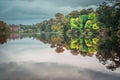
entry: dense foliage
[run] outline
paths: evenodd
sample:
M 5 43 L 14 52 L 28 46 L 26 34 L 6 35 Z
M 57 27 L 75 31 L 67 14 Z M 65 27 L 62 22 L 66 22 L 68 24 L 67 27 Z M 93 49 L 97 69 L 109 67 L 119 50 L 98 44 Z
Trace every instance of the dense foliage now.
M 4 34 L 9 32 L 9 28 L 7 24 L 3 21 L 0 21 L 0 34 Z

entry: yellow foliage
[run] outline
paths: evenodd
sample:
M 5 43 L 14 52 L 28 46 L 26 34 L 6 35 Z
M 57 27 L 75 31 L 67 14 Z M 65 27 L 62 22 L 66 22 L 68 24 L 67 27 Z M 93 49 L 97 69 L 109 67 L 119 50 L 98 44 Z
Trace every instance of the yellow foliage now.
M 92 28 L 94 29 L 92 30 L 98 30 L 99 28 L 96 23 L 94 23 Z
M 58 28 L 54 25 L 51 26 L 52 31 L 56 31 L 57 29 Z
M 96 51 L 95 47 L 92 47 L 88 48 L 88 53 L 90 54 L 94 54 L 97 50 Z
M 93 38 L 92 40 L 93 44 L 97 44 L 97 43 L 99 39 L 97 38 Z
M 93 21 L 89 20 L 85 23 L 88 24 L 92 24 L 92 22 Z

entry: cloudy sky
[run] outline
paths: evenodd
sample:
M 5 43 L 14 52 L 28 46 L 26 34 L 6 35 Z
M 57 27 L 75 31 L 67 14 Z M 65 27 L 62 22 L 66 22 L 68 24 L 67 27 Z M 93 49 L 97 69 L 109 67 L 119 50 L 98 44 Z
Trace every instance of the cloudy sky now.
M 34 24 L 46 19 L 50 19 L 50 18 L 54 17 L 55 13 L 60 12 L 66 14 L 72 11 L 73 10 L 81 10 L 82 8 L 86 8 L 90 7 L 95 8 L 101 3 L 105 0 L 0 0 L 0 20 L 2 20 L 10 24 Z

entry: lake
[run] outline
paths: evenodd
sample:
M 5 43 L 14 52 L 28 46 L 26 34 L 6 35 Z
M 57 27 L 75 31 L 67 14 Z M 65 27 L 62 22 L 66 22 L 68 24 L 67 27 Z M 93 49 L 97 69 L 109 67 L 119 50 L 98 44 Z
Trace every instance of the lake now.
M 0 80 L 119 80 L 120 78 L 120 70 L 119 65 L 120 63 L 117 63 L 117 59 L 119 58 L 115 58 L 116 61 L 112 60 L 114 56 L 115 55 L 109 56 L 111 55 L 107 54 L 103 58 L 101 53 L 101 55 L 97 53 L 97 51 L 93 53 L 86 53 L 84 48 L 84 52 L 80 51 L 80 49 L 78 53 L 77 47 L 74 48 L 73 44 L 75 41 L 71 42 L 74 38 L 76 41 L 76 37 L 71 39 L 65 39 L 65 37 L 57 34 L 55 33 L 45 33 L 41 34 L 10 34 L 9 36 L 3 35 L 0 36 Z

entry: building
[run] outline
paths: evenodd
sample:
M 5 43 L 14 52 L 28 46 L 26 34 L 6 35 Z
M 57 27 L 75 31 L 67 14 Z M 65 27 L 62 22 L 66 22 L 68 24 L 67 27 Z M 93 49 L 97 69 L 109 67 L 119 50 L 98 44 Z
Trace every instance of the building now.
M 10 28 L 10 32 L 19 32 L 20 30 L 20 26 L 18 25 L 11 25 L 9 26 Z

